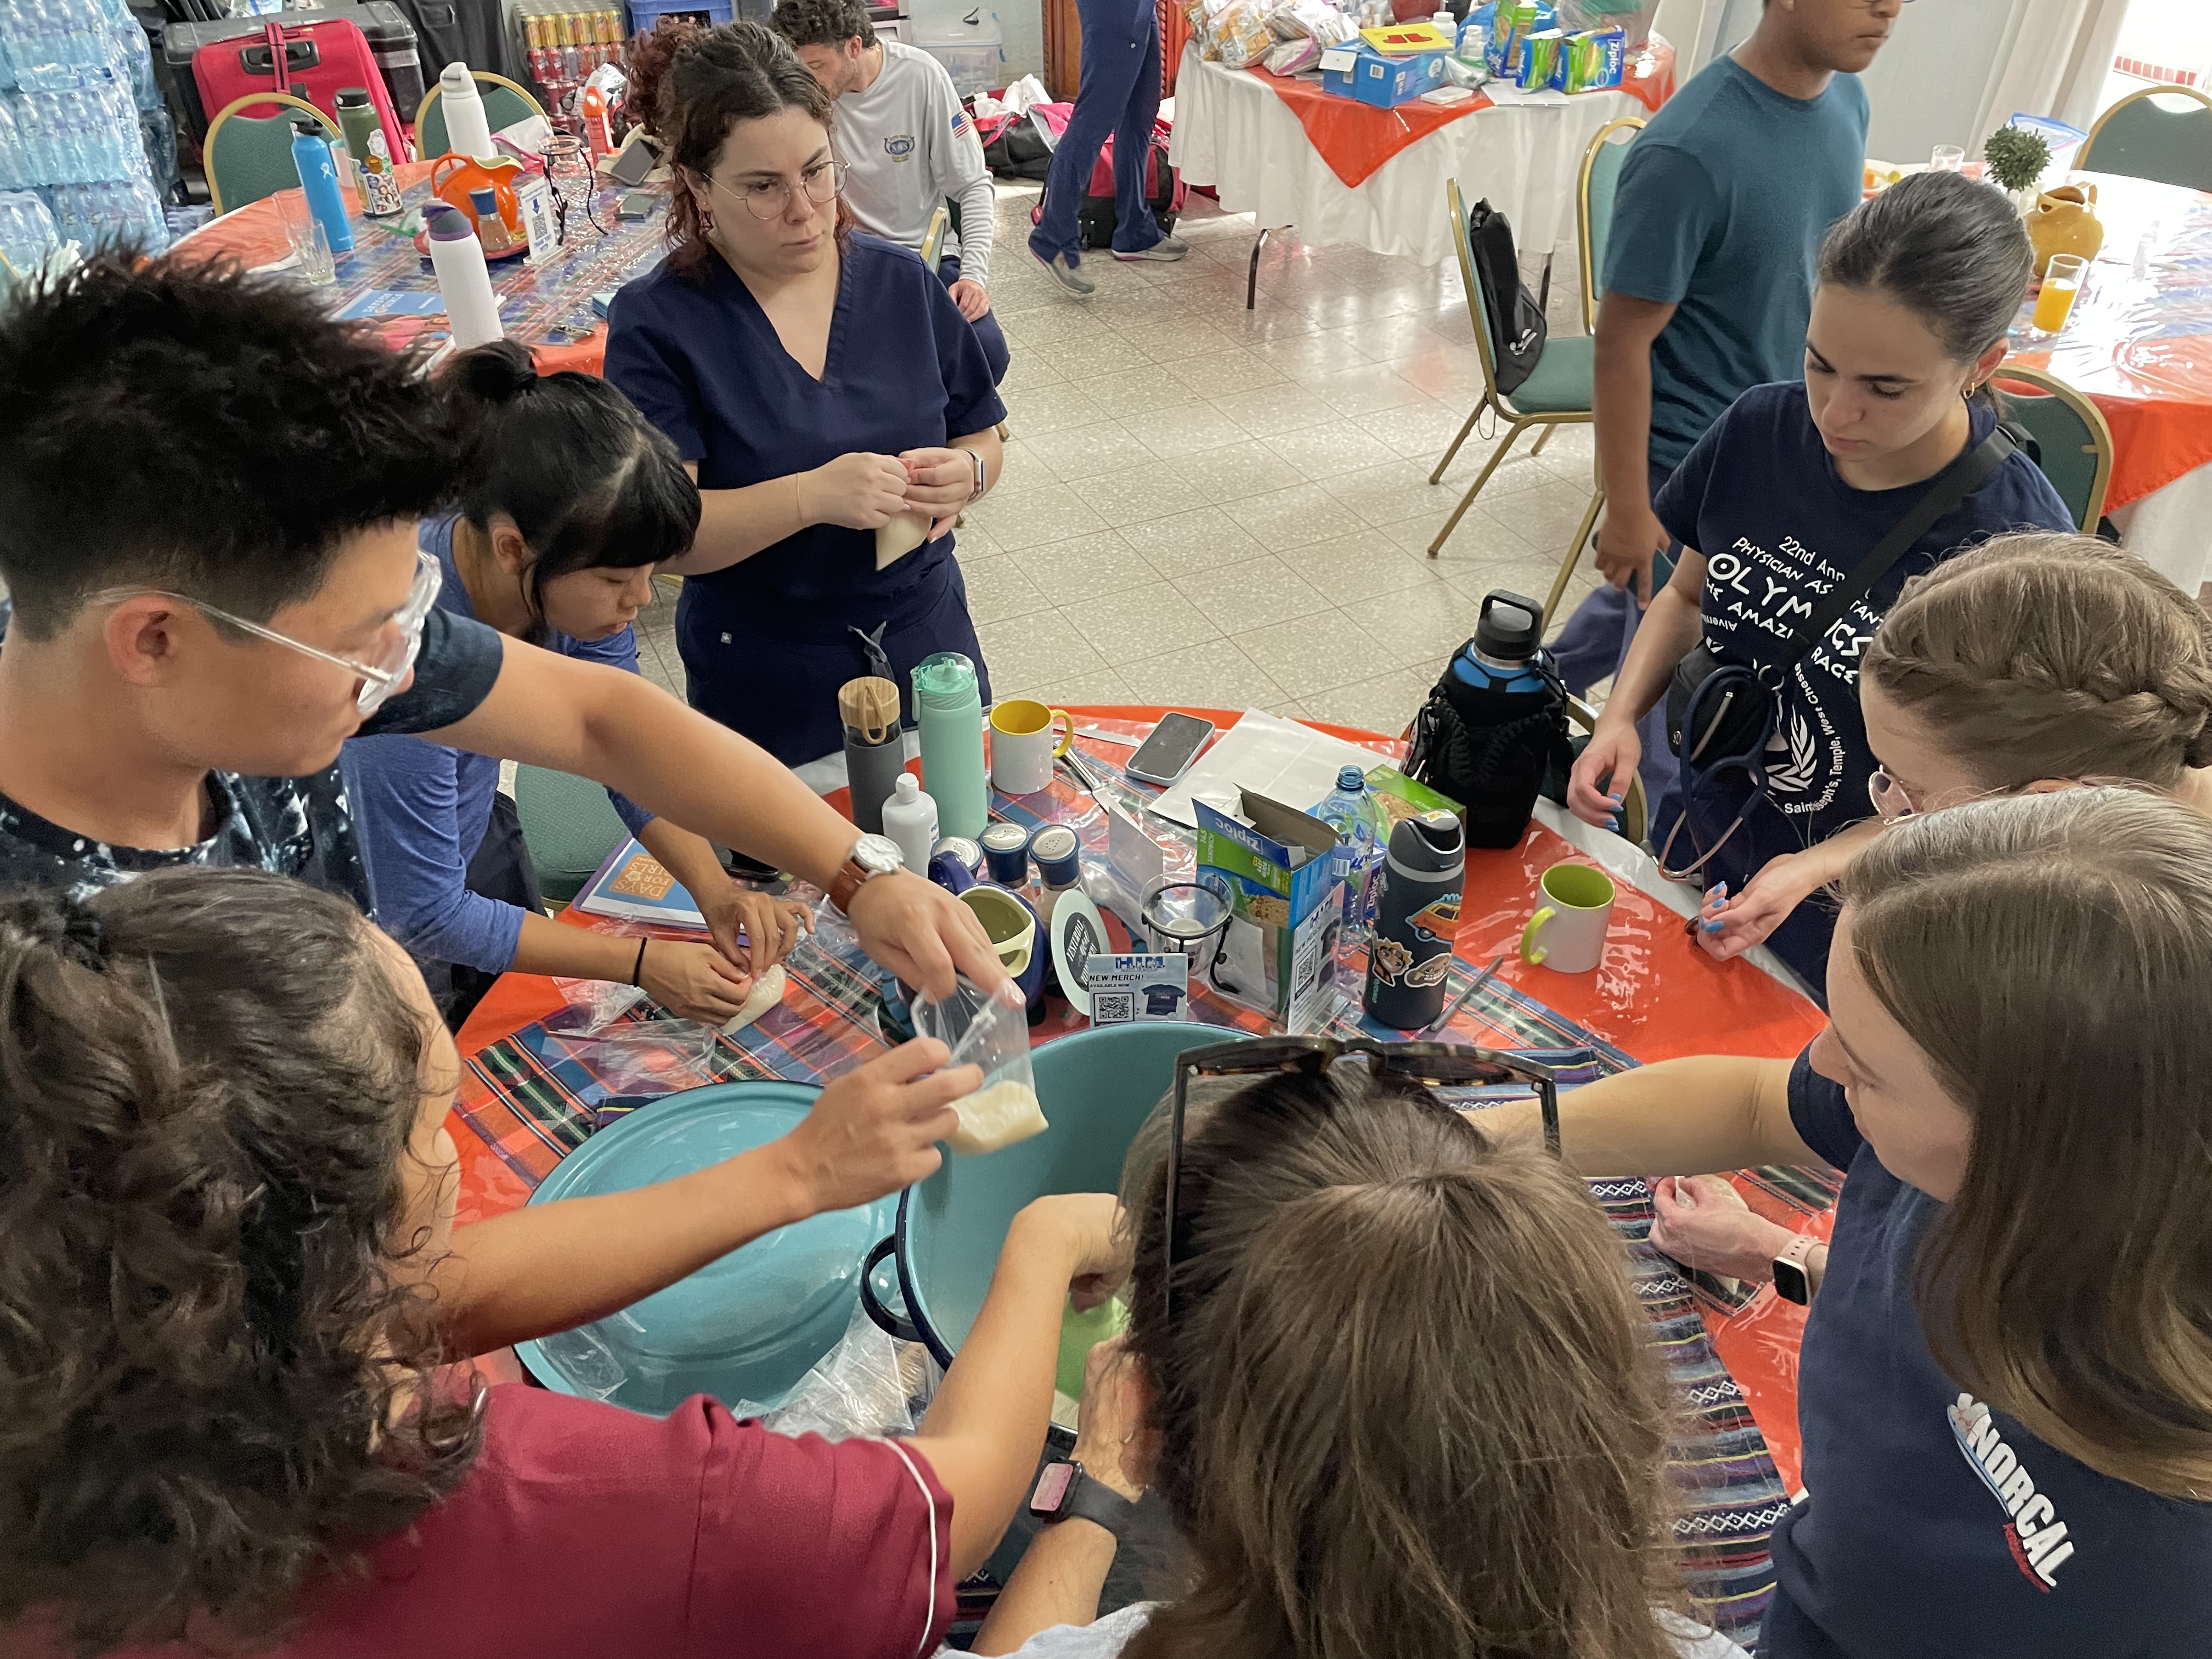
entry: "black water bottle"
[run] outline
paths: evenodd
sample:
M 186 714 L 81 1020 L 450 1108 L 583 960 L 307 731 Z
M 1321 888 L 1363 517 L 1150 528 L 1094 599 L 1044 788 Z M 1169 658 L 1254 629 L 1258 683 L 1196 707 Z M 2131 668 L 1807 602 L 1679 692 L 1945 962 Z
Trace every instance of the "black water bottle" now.
M 1408 1030 L 1425 1030 L 1441 1016 L 1463 892 L 1466 842 L 1459 818 L 1441 810 L 1400 820 L 1391 832 L 1376 881 L 1376 915 L 1363 1000 L 1365 1012 L 1381 1024 Z
M 1485 596 L 1475 635 L 1456 652 L 1418 720 L 1408 774 L 1463 805 L 1468 845 L 1484 848 L 1516 846 L 1524 832 L 1548 768 L 1568 759 L 1565 694 L 1547 654 L 1540 647 L 1544 607 L 1534 600 L 1500 589 Z

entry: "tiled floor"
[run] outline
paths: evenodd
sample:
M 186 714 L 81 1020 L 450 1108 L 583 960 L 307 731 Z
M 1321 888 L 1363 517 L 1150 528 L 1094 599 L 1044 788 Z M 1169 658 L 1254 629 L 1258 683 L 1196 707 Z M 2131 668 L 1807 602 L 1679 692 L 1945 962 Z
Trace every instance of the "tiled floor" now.
M 1036 187 L 1001 185 L 992 295 L 1013 355 L 1003 392 L 1012 433 L 1002 481 L 958 533 L 958 555 L 996 693 L 1055 701 L 1249 706 L 1395 732 L 1413 715 L 1451 650 L 1472 632 L 1481 595 L 1500 586 L 1543 599 L 1592 487 L 1590 429 L 1564 428 L 1539 459 L 1524 439 L 1434 562 L 1424 550 L 1495 442 L 1471 436 L 1441 487 L 1426 475 L 1480 395 L 1480 375 L 1456 264 L 1430 270 L 1352 247 L 1308 248 L 1289 235 L 1271 240 L 1261 258 L 1258 308 L 1243 309 L 1253 223 L 1194 195 L 1176 231 L 1194 250 L 1180 264 L 1122 264 L 1094 253 L 1082 264 L 1099 289 L 1087 301 L 1065 295 L 1024 248 Z M 640 631 L 646 669 L 681 691 L 671 605 L 656 605 Z M 1554 332 L 1579 331 L 1579 305 L 1568 278 L 1555 278 L 1550 307 Z M 1566 605 L 1590 586 L 1586 558 Z

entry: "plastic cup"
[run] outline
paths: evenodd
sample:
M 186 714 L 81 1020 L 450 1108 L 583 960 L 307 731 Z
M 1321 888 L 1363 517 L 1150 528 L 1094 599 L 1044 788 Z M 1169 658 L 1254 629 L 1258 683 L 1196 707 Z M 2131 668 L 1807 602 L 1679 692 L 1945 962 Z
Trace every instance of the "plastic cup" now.
M 1965 160 L 1965 151 L 1961 147 L 1951 145 L 1937 145 L 1932 149 L 1929 170 L 1958 172 L 1963 169 Z
M 2032 331 L 2045 337 L 2055 335 L 2065 328 L 2086 275 L 2088 260 L 2078 255 L 2057 254 L 2051 257 L 2042 282 L 2030 325 Z

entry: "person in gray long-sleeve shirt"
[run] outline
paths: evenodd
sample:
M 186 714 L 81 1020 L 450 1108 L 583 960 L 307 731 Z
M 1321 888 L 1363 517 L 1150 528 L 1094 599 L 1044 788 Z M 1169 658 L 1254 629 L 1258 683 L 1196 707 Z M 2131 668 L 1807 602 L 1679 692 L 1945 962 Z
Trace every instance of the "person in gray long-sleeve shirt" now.
M 937 272 L 975 333 L 997 384 L 1006 373 L 1010 353 L 988 296 L 994 232 L 994 191 L 974 125 L 945 68 L 927 52 L 876 35 L 862 0 L 780 0 L 769 21 L 836 101 L 833 143 L 845 170 L 842 198 L 861 228 L 887 240 L 919 251 L 938 205 L 947 201 L 958 205 L 958 231 L 947 233 Z

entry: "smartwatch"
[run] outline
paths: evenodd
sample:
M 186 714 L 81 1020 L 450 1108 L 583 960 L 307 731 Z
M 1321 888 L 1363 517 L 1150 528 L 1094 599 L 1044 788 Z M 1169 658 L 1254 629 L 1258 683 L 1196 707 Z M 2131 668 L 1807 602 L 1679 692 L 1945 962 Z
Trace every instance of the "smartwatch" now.
M 850 903 L 861 885 L 878 876 L 891 873 L 905 867 L 905 860 L 897 843 L 888 836 L 874 834 L 861 835 L 830 882 L 827 893 L 832 903 L 841 913 L 849 915 Z
M 1079 1462 L 1061 1459 L 1048 1464 L 1041 1471 L 1029 1502 L 1029 1513 L 1047 1525 L 1073 1518 L 1090 1521 L 1120 1539 L 1136 1510 L 1137 1504 L 1099 1482 L 1090 1479 Z
M 1812 1250 L 1823 1242 L 1811 1233 L 1798 1234 L 1784 1251 L 1772 1260 L 1773 1282 L 1777 1295 L 1783 1299 L 1803 1306 L 1809 1305 L 1813 1294 L 1811 1280 L 1805 1264 Z
M 981 497 L 987 487 L 988 471 L 985 462 L 975 450 L 963 448 L 963 453 L 968 455 L 973 465 L 974 470 L 971 493 L 968 500 L 971 504 Z

